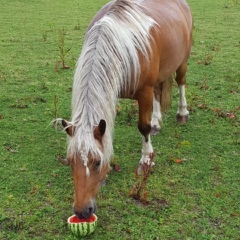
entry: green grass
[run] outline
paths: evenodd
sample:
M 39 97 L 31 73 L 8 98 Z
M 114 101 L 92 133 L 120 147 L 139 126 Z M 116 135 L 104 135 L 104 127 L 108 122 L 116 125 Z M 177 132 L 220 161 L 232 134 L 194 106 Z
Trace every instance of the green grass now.
M 99 224 L 95 233 L 85 239 L 150 239 L 154 240 L 197 239 L 240 239 L 240 192 L 239 188 L 240 178 L 240 76 L 240 40 L 239 36 L 240 16 L 240 2 L 236 0 L 202 1 L 189 0 L 194 18 L 194 44 L 191 58 L 189 62 L 187 94 L 191 116 L 187 125 L 180 126 L 175 123 L 175 116 L 177 105 L 177 88 L 173 89 L 173 106 L 171 111 L 164 116 L 164 124 L 161 133 L 152 140 L 156 152 L 154 173 L 149 177 L 147 185 L 149 205 L 144 207 L 129 197 L 129 193 L 134 184 L 134 171 L 141 154 L 141 142 L 136 123 L 137 119 L 136 110 L 130 101 L 121 101 L 121 110 L 116 120 L 114 144 L 115 152 L 115 160 L 121 168 L 121 172 L 112 171 L 109 175 L 107 185 L 101 191 L 98 197 L 98 210 Z M 74 239 L 67 228 L 66 220 L 72 213 L 71 205 L 73 201 L 73 186 L 70 168 L 61 164 L 59 160 L 66 155 L 66 133 L 55 131 L 50 123 L 55 116 L 69 118 L 70 114 L 71 88 L 74 67 L 81 49 L 85 30 L 92 18 L 107 0 L 95 1 L 76 0 L 70 1 L 14 1 L 1 1 L 0 16 L 1 27 L 0 32 L 0 159 L 0 239 L 42 239 Z M 61 30 L 66 33 L 64 47 L 71 50 L 66 54 L 66 64 L 71 68 L 65 71 L 56 65 L 61 59 L 59 47 Z M 178 164 L 172 161 L 176 158 L 182 159 L 182 163 Z

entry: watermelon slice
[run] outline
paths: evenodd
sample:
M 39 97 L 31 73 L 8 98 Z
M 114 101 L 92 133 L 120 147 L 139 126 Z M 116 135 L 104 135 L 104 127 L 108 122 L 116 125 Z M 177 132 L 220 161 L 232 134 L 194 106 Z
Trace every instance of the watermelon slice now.
M 72 215 L 72 216 L 68 218 L 68 227 L 75 236 L 78 237 L 86 236 L 94 232 L 97 226 L 97 217 L 94 213 L 90 218 L 86 219 L 79 219 L 76 215 Z

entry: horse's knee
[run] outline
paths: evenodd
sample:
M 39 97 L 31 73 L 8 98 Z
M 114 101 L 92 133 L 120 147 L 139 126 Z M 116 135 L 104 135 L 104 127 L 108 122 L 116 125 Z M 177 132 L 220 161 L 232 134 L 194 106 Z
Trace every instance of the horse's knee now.
M 145 141 L 147 142 L 148 141 L 148 137 L 150 133 L 151 129 L 151 124 L 140 124 L 139 122 L 138 127 L 138 128 L 141 134 L 145 137 Z

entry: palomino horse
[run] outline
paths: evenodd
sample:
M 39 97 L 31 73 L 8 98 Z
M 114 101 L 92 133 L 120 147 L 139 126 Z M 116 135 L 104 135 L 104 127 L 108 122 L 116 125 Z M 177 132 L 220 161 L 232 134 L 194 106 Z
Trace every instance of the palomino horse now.
M 179 89 L 179 100 L 177 116 L 177 122 L 185 123 L 188 118 L 187 103 L 185 97 L 185 88 L 187 64 L 191 49 L 192 39 L 192 19 L 190 10 L 185 0 L 115 0 L 105 5 L 97 14 L 91 23 L 86 33 L 82 51 L 75 69 L 72 98 L 72 121 L 61 120 L 68 135 L 68 147 L 67 158 L 71 164 L 74 181 L 75 198 L 74 205 L 74 212 L 80 218 L 88 218 L 96 209 L 95 199 L 109 170 L 109 160 L 113 153 L 112 136 L 116 111 L 117 98 L 129 98 L 138 100 L 139 112 L 138 128 L 142 136 L 142 155 L 139 166 L 145 163 L 150 163 L 150 154 L 154 153 L 149 134 L 155 134 L 159 131 L 162 118 L 161 112 L 167 107 L 171 98 L 171 76 L 176 72 L 176 79 Z

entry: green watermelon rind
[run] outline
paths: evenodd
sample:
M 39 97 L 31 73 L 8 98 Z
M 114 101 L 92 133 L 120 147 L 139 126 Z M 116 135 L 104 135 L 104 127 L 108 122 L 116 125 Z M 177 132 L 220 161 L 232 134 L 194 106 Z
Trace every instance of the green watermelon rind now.
M 74 223 L 70 223 L 70 220 L 74 215 L 68 218 L 68 227 L 71 232 L 77 237 L 83 237 L 92 234 L 95 230 L 97 226 L 97 216 L 94 214 L 96 220 L 93 222 L 86 222 Z

